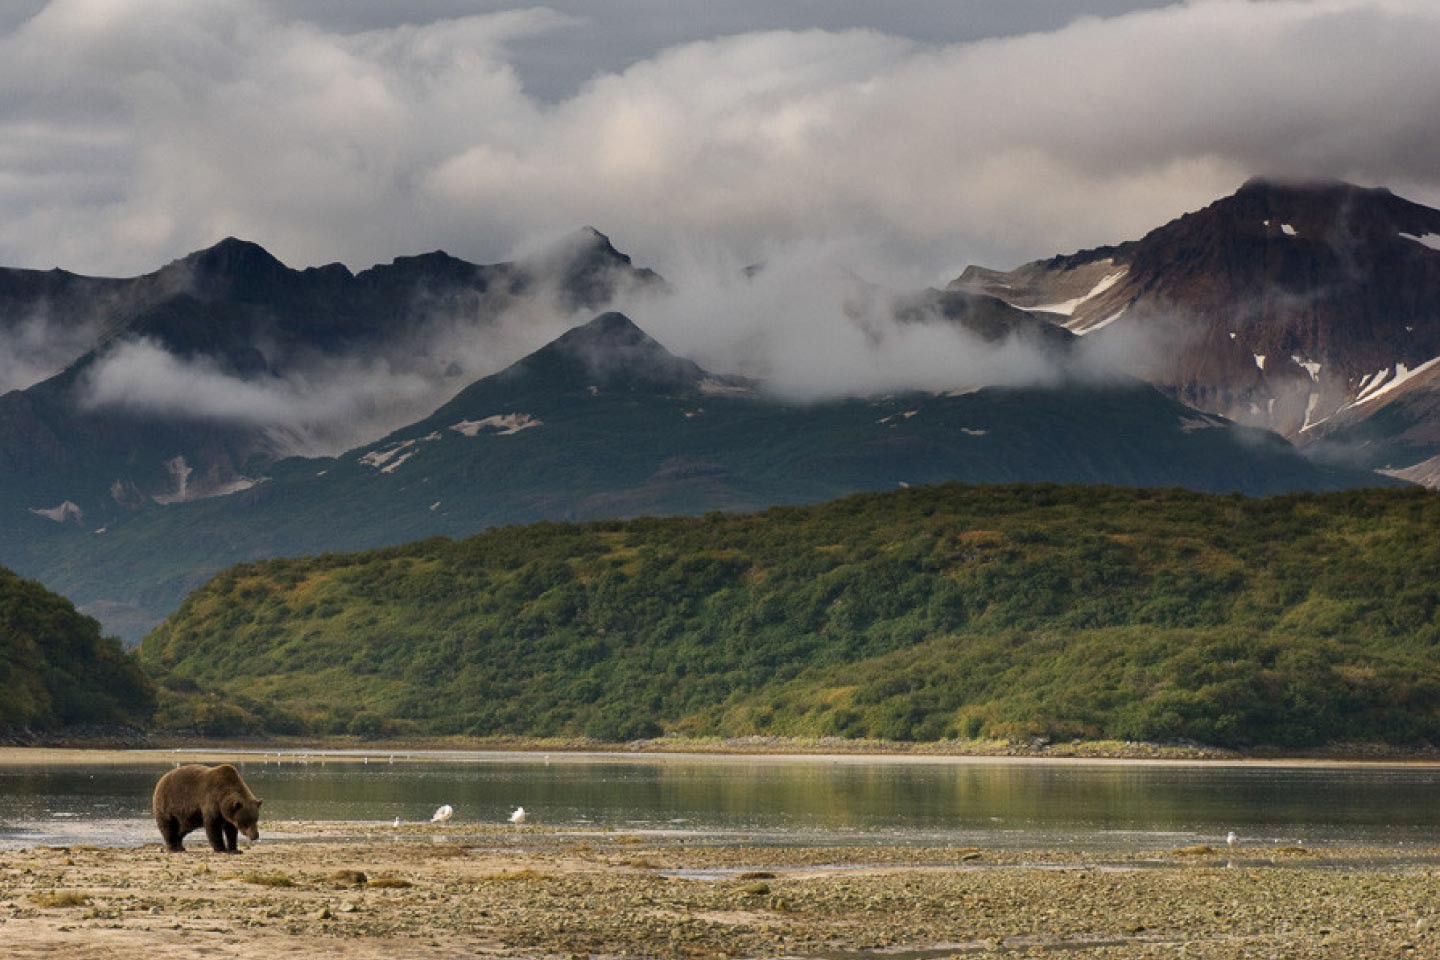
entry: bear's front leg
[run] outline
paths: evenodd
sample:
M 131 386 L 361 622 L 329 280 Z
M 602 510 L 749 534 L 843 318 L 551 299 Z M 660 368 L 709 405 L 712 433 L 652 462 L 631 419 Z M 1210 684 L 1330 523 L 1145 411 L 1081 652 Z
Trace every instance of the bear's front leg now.
M 237 848 L 238 831 L 237 827 L 228 821 L 223 821 L 221 826 L 225 841 L 226 852 L 239 854 L 241 851 Z
M 217 815 L 206 815 L 204 822 L 204 830 L 214 852 L 227 853 L 222 827 L 224 823 L 223 819 Z
M 182 837 L 179 821 L 173 817 L 157 817 L 157 824 L 168 852 L 183 852 Z

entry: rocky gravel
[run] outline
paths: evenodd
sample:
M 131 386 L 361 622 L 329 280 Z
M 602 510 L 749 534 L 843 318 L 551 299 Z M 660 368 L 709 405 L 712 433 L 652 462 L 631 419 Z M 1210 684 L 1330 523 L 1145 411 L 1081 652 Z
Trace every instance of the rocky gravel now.
M 931 848 L 725 846 L 601 831 L 585 837 L 544 829 L 404 827 L 271 823 L 272 832 L 308 840 L 263 841 L 240 856 L 213 855 L 192 837 L 189 853 L 168 856 L 159 848 L 38 848 L 0 853 L 0 939 L 5 957 L 119 960 L 197 956 L 266 958 L 326 957 L 771 957 L 916 960 L 954 956 L 1129 958 L 1326 958 L 1440 957 L 1440 850 L 1249 848 L 1234 852 L 1201 848 L 1142 854 Z

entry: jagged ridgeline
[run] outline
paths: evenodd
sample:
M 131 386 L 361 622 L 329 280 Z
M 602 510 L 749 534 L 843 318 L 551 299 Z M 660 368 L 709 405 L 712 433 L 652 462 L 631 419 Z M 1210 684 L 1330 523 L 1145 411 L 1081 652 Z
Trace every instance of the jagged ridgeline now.
M 0 733 L 22 730 L 40 731 L 79 725 L 114 725 L 139 726 L 147 723 L 154 708 L 154 691 L 133 656 L 124 652 L 116 639 L 101 636 L 98 621 L 78 613 L 70 602 L 0 566 Z
M 1272 499 L 1093 487 L 943 485 L 744 515 L 508 527 L 458 542 L 436 538 L 396 549 L 237 566 L 198 591 L 141 645 L 142 660 L 171 690 L 209 689 L 236 703 L 233 722 L 295 733 L 581 735 L 618 739 L 674 732 L 696 735 L 843 735 L 915 740 L 996 735 L 1192 739 L 1210 743 L 1302 745 L 1341 741 L 1440 742 L 1439 497 L 1419 490 L 1294 495 Z

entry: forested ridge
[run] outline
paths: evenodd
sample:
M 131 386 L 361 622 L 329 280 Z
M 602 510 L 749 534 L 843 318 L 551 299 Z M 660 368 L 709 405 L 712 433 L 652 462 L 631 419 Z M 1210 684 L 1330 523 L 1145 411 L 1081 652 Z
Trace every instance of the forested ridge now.
M 102 636 L 96 620 L 78 613 L 69 601 L 0 566 L 0 732 L 20 730 L 40 731 L 76 725 L 144 725 L 154 709 L 154 691 L 134 656 L 123 651 L 118 640 Z
M 623 739 L 673 732 L 697 735 L 834 735 L 911 740 L 988 736 L 1092 737 L 1299 746 L 1341 741 L 1440 742 L 1440 620 L 1440 497 L 1418 490 L 1302 494 L 1267 499 L 1096 487 L 955 485 L 951 484 L 750 514 L 501 528 L 461 541 L 431 539 L 399 548 L 236 566 L 195 593 L 141 645 L 142 661 L 169 691 L 166 723 L 221 732 L 259 727 L 282 733 L 575 736 Z

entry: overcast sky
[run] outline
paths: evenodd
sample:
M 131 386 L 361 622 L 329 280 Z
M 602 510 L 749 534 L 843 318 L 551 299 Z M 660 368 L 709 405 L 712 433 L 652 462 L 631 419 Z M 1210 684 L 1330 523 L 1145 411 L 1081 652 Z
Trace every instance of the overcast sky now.
M 1142 0 L 734 0 L 565 0 L 534 8 L 487 0 L 205 0 L 12 0 L 0 5 L 0 264 L 114 274 L 141 273 L 229 234 L 254 239 L 296 267 L 339 260 L 355 268 L 434 248 L 489 262 L 591 223 L 646 265 L 747 262 L 821 249 L 894 282 L 942 282 L 970 261 L 997 267 L 1129 237 L 1229 192 L 1251 174 L 1344 177 L 1440 205 L 1440 4 L 1431 0 L 1213 0 L 1168 6 Z

